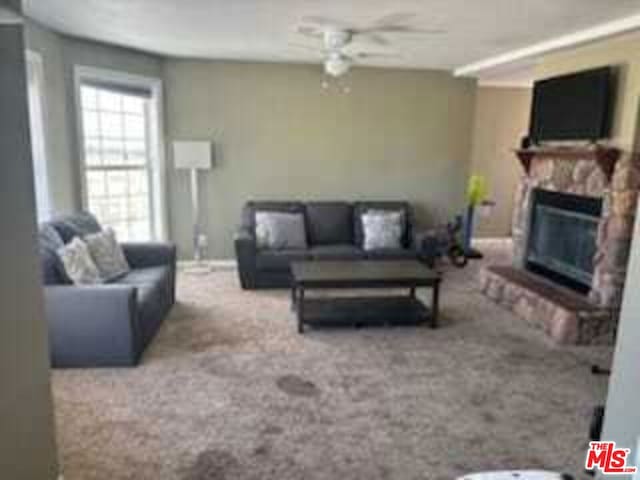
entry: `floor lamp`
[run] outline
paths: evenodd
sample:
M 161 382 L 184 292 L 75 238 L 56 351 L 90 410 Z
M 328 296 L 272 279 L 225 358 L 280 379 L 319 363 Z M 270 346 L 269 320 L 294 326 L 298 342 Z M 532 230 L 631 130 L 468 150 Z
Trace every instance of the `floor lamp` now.
M 190 170 L 192 211 L 193 217 L 193 238 L 194 260 L 197 267 L 202 268 L 203 253 L 203 249 L 207 244 L 207 239 L 200 224 L 200 213 L 198 183 L 198 172 L 204 170 L 210 170 L 212 167 L 212 147 L 211 142 L 205 141 L 177 141 L 173 143 L 173 153 L 174 167 L 179 170 Z

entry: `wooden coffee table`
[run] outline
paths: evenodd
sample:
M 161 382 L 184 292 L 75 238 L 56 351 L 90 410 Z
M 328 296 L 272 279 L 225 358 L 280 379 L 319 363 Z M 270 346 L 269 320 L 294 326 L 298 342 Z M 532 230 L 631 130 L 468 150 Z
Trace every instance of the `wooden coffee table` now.
M 293 262 L 291 266 L 292 278 L 292 287 L 291 291 L 292 307 L 297 313 L 298 332 L 303 334 L 305 325 L 336 325 L 340 324 L 355 325 L 376 323 L 389 324 L 416 324 L 428 322 L 432 328 L 436 328 L 438 323 L 439 291 L 441 275 L 420 262 L 412 260 L 398 261 L 311 261 Z M 404 288 L 408 289 L 408 295 L 334 296 L 309 298 L 305 294 L 307 290 L 338 289 L 395 289 Z M 432 292 L 432 301 L 429 308 L 416 297 L 416 289 L 421 287 L 431 288 Z

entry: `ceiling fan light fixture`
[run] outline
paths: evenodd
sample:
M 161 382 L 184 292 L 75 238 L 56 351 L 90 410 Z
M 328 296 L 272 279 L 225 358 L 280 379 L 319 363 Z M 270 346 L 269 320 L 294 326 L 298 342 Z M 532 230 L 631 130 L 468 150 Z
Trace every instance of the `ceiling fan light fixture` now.
M 325 60 L 324 65 L 324 69 L 327 74 L 333 77 L 339 77 L 347 73 L 352 65 L 352 61 L 347 57 L 343 55 L 339 54 L 332 54 Z

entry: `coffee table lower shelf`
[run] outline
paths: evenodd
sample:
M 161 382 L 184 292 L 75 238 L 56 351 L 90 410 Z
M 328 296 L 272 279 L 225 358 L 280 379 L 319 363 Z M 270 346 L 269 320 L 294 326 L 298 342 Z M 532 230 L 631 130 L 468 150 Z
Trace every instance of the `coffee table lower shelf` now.
M 435 320 L 430 309 L 415 297 L 407 296 L 368 296 L 366 297 L 342 297 L 306 298 L 299 299 L 295 307 L 297 311 L 298 321 L 298 331 L 303 334 L 305 325 L 318 326 L 349 326 L 372 325 L 415 325 L 427 322 L 435 328 Z

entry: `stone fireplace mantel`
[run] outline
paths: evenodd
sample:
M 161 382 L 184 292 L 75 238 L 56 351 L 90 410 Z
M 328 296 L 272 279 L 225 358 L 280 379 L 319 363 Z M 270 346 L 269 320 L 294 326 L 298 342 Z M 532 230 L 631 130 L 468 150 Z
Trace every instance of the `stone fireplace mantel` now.
M 515 283 L 494 270 L 485 270 L 481 276 L 481 289 L 494 300 L 513 310 L 521 316 L 529 316 L 528 322 L 542 325 L 549 334 L 572 331 L 572 336 L 564 333 L 553 340 L 563 343 L 589 343 L 590 339 L 585 337 L 599 335 L 613 331 L 622 297 L 640 184 L 640 162 L 637 155 L 611 146 L 594 145 L 586 146 L 539 147 L 514 151 L 523 166 L 524 172 L 517 186 L 512 226 L 514 264 L 511 268 L 523 272 L 525 276 Z M 593 261 L 593 274 L 591 287 L 584 300 L 600 311 L 595 316 L 584 310 L 572 312 L 560 305 L 552 306 L 553 302 L 538 293 L 527 291 L 523 278 L 531 274 L 534 284 L 538 279 L 526 269 L 526 257 L 531 223 L 534 192 L 538 189 L 602 199 L 602 212 L 597 226 L 596 251 Z M 565 324 L 576 323 L 570 328 L 554 329 L 554 317 L 563 317 Z M 557 288 L 559 292 L 567 288 L 549 282 L 552 288 Z M 592 322 L 585 331 L 584 322 Z M 554 315 L 561 310 L 563 315 Z M 602 312 L 609 313 L 607 318 Z
M 610 147 L 599 145 L 583 147 L 552 147 L 519 149 L 514 151 L 521 163 L 526 174 L 529 175 L 532 161 L 535 158 L 552 158 L 556 161 L 594 160 L 601 170 L 609 183 L 615 170 L 615 166 L 623 151 L 615 147 Z

